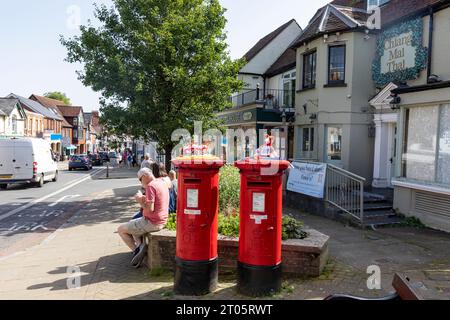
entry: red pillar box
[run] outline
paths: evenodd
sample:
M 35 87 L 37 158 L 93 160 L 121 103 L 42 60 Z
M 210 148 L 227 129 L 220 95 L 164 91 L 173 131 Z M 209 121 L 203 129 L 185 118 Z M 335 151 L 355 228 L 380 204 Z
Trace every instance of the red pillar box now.
M 282 275 L 281 267 L 282 215 L 282 181 L 283 173 L 290 165 L 289 161 L 269 160 L 258 160 L 249 159 L 235 162 L 236 167 L 240 169 L 241 175 L 240 208 L 240 231 L 238 265 L 238 291 L 243 294 L 251 296 L 262 296 L 276 292 L 281 289 Z
M 177 228 L 176 251 L 176 264 L 174 290 L 177 294 L 186 295 L 201 295 L 210 293 L 216 289 L 218 280 L 218 266 L 217 245 L 218 223 L 219 170 L 225 163 L 220 160 L 200 160 L 189 157 L 184 157 L 171 161 L 178 172 Z

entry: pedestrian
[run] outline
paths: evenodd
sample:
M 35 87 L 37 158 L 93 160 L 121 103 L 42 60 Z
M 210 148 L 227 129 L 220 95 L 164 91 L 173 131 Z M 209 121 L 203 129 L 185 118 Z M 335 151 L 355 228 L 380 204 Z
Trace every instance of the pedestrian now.
M 127 163 L 128 169 L 131 169 L 132 164 L 133 160 L 133 157 L 131 153 L 129 152 L 127 156 Z
M 138 171 L 138 177 L 141 182 L 142 186 L 146 188 L 146 193 L 145 197 L 139 190 L 135 197 L 136 202 L 143 208 L 143 217 L 132 220 L 126 224 L 122 224 L 118 229 L 118 233 L 126 245 L 130 248 L 133 253 L 133 257 L 130 263 L 136 268 L 140 267 L 145 257 L 147 250 L 147 246 L 142 237 L 146 234 L 161 231 L 167 223 L 168 218 L 169 194 L 168 190 L 164 181 L 155 177 L 150 169 L 145 168 Z
M 136 154 L 133 154 L 133 160 L 132 158 L 133 163 L 131 164 L 133 164 L 133 168 L 137 166 L 137 161 Z
M 151 169 L 152 162 L 153 163 L 155 162 L 150 158 L 150 154 L 148 153 L 147 152 L 144 156 L 144 159 L 141 164 L 141 168 L 147 168 Z
M 177 175 L 175 171 L 171 170 L 169 173 L 169 177 L 171 181 L 172 186 L 169 190 L 169 212 L 172 213 L 176 213 L 177 207 L 177 200 L 178 186 Z

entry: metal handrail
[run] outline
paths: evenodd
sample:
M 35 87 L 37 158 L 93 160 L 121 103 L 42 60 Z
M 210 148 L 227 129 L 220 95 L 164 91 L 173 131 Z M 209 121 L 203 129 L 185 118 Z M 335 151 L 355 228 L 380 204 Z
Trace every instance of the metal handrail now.
M 364 222 L 364 186 L 366 179 L 362 177 L 343 169 L 331 164 L 327 164 L 327 167 L 325 183 L 326 188 L 325 197 L 325 201 L 330 204 L 357 219 L 362 225 Z M 311 164 L 325 164 L 320 162 L 303 160 L 295 160 L 292 162 L 299 162 Z

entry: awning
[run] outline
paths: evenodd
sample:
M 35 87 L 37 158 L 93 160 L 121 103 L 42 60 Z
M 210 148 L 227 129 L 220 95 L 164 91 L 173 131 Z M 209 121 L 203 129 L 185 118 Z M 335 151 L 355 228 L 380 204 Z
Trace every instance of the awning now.
M 75 150 L 78 148 L 76 146 L 72 145 L 71 145 L 65 149 L 70 150 Z

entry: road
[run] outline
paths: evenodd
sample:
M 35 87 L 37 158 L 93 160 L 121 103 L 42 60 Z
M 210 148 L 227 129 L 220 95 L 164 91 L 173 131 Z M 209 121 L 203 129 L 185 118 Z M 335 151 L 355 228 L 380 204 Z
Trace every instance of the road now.
M 137 179 L 104 179 L 106 171 L 104 167 L 96 167 L 91 171 L 60 171 L 58 182 L 48 182 L 41 188 L 25 185 L 10 185 L 7 190 L 0 190 L 0 259 L 32 246 L 38 244 L 59 228 L 71 217 L 91 200 L 96 194 L 109 189 L 127 187 L 131 185 L 138 185 Z

